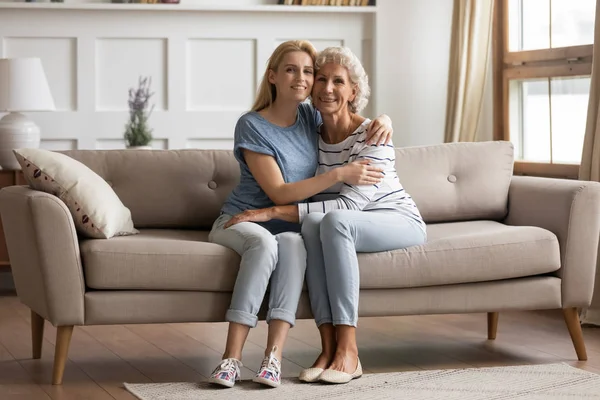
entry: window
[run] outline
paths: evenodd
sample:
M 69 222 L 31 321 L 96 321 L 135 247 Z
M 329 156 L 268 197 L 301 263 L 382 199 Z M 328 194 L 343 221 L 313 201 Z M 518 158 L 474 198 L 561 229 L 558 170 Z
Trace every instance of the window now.
M 515 173 L 522 174 L 577 178 L 585 130 L 590 83 L 596 0 L 496 0 L 494 23 L 494 139 L 509 140 L 515 145 Z

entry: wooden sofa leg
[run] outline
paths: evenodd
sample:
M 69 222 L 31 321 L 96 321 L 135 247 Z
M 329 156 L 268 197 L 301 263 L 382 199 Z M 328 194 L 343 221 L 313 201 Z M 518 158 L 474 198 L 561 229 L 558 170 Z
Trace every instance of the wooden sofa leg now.
M 73 326 L 59 326 L 57 329 L 55 351 L 52 385 L 58 385 L 62 384 L 64 370 L 68 354 L 68 351 L 73 330 Z
M 580 361 L 587 361 L 587 355 L 578 313 L 577 308 L 565 308 L 567 309 L 562 309 L 564 318 L 570 335 L 577 355 Z
M 44 325 L 45 321 L 44 318 L 39 315 L 32 310 L 31 311 L 31 324 L 32 346 L 32 355 L 33 359 L 40 359 L 41 357 L 43 339 Z
M 496 339 L 499 312 L 488 312 L 487 314 L 488 340 L 492 340 Z

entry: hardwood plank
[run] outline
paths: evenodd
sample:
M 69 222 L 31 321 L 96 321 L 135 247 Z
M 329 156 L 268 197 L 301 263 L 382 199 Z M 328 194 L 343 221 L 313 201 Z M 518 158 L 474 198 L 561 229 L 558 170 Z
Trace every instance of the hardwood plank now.
M 401 339 L 384 333 L 379 330 L 370 328 L 373 324 L 381 320 L 378 318 L 362 318 L 357 331 L 357 342 L 359 350 L 359 357 L 366 373 L 428 369 L 437 362 L 455 367 L 464 366 L 460 361 L 432 352 L 430 348 L 415 351 L 414 346 L 406 336 Z M 298 332 L 306 341 L 306 336 L 310 335 L 309 344 L 320 350 L 320 341 L 318 331 L 313 321 L 310 321 L 309 325 L 299 325 L 303 331 Z M 307 333 L 305 329 L 309 329 L 313 333 Z
M 115 326 L 95 326 L 81 327 L 84 331 L 95 339 L 122 359 L 126 361 L 140 372 L 155 382 L 167 382 L 184 381 L 193 382 L 202 380 L 203 376 L 193 369 L 162 350 L 154 344 L 150 343 L 123 326 L 113 325 Z
M 320 352 L 303 343 L 298 341 L 292 337 L 288 333 L 288 337 L 283 350 L 282 373 L 285 377 L 297 377 L 303 369 L 309 367 L 314 361 Z M 268 333 L 268 324 L 264 321 L 260 321 L 255 329 L 252 328 L 248 337 L 248 341 L 255 344 L 261 351 L 261 356 L 264 356 L 266 348 Z M 295 360 L 301 358 L 301 362 Z M 303 357 L 299 356 L 302 352 Z M 293 350 L 294 358 L 292 355 Z
M 150 382 L 149 378 L 145 376 L 136 369 L 116 355 L 77 326 L 71 341 L 68 358 L 74 363 L 101 387 L 113 397 L 119 400 L 130 400 L 136 398 L 123 388 L 123 382 L 132 382 L 139 383 Z M 56 337 L 56 328 L 47 322 L 44 332 L 44 339 L 48 342 L 54 345 Z M 31 316 L 27 312 L 28 308 L 22 304 L 14 305 L 13 306 L 21 316 L 27 320 Z
M 433 332 L 425 325 L 414 326 L 414 317 L 383 318 L 374 318 L 363 324 L 364 328 L 364 333 L 380 344 L 384 350 L 391 349 L 398 354 L 388 354 L 406 363 L 414 365 L 419 369 L 458 368 L 469 368 L 475 366 L 470 360 L 462 355 L 464 350 L 469 348 L 462 343 L 455 344 L 454 347 L 462 347 L 462 351 L 449 351 L 448 348 L 452 348 L 451 344 L 443 342 L 438 332 Z M 458 357 L 453 353 L 459 353 Z
M 221 359 L 225 349 L 225 343 L 227 332 L 227 323 L 210 323 L 206 324 L 198 323 L 187 323 L 185 324 L 169 324 L 169 327 L 181 334 L 183 334 L 214 351 L 219 355 L 218 359 Z M 242 355 L 243 368 L 241 370 L 241 375 L 242 379 L 253 379 L 257 367 L 253 365 L 258 365 L 262 359 L 258 354 L 258 349 L 249 350 L 249 346 L 245 346 Z M 212 367 L 213 369 L 217 366 L 218 360 Z
M 576 354 L 574 349 L 565 323 L 559 319 L 552 321 L 542 318 L 536 317 L 535 313 L 529 316 L 529 321 L 525 322 L 520 315 L 508 314 L 506 322 L 510 322 L 509 329 L 506 329 L 506 333 L 500 333 L 500 325 L 499 328 L 499 337 L 504 334 L 508 337 L 506 339 L 518 341 L 531 348 L 538 349 L 569 361 L 573 361 L 577 360 Z M 583 327 L 584 338 L 588 351 L 591 363 L 600 362 L 600 342 L 598 334 L 600 331 Z
M 31 347 L 30 326 L 8 302 L 4 302 L 0 308 L 0 341 L 21 367 L 25 370 L 32 380 L 36 384 L 51 398 L 59 400 L 76 399 L 92 399 L 97 400 L 114 399 L 106 391 L 99 386 L 77 366 L 71 361 L 67 360 L 64 376 L 64 384 L 60 386 L 51 385 L 54 353 L 54 344 L 44 338 L 41 359 L 35 360 L 31 358 Z
M 173 328 L 200 342 L 222 355 L 224 351 L 227 332 L 228 327 L 227 323 L 212 323 L 208 324 L 202 323 L 197 324 L 170 324 Z M 244 366 L 242 373 L 242 379 L 250 379 L 254 377 L 261 364 L 264 357 L 264 348 L 257 345 L 252 341 L 247 340 L 242 353 L 242 362 Z M 282 375 L 286 377 L 292 376 L 287 364 L 282 359 Z
M 515 365 L 548 362 L 557 362 L 556 357 L 538 350 L 519 345 L 519 341 L 509 342 L 499 332 L 499 336 L 494 342 L 486 339 L 486 314 L 481 314 L 471 315 L 469 320 L 474 321 L 475 325 L 471 330 L 462 329 L 463 316 L 444 316 L 426 317 L 419 323 L 428 327 L 439 335 L 443 336 L 444 340 L 452 343 L 461 350 L 453 354 L 457 357 L 476 366 Z
M 0 341 L 0 362 L 15 361 L 16 361 L 8 351 L 2 344 Z
M 76 327 L 72 338 L 63 386 L 50 386 L 56 328 L 47 323 L 44 332 L 44 344 L 41 360 L 31 360 L 30 310 L 21 304 L 16 296 L 3 293 L 0 297 L 0 398 L 5 399 L 135 399 L 121 387 L 123 381 L 142 382 L 202 381 L 219 360 L 225 345 L 226 323 L 173 324 Z M 487 318 L 485 313 L 478 314 L 361 318 L 357 334 L 361 360 L 366 372 L 392 372 L 425 369 L 441 369 L 565 362 L 577 368 L 600 374 L 600 328 L 582 328 L 589 361 L 578 362 L 560 309 L 547 311 L 500 313 L 496 341 L 487 341 Z M 284 352 L 284 376 L 295 377 L 300 369 L 310 365 L 321 351 L 318 331 L 313 320 L 300 320 L 290 333 Z M 251 332 L 244 351 L 243 379 L 250 379 L 262 361 L 268 325 L 262 320 Z
M 4 400 L 34 400 L 38 399 L 49 400 L 50 398 L 42 389 L 39 385 L 37 385 L 19 363 L 11 358 L 11 360 L 6 360 L 0 359 L 0 398 Z M 0 356 L 9 352 L 0 344 Z
M 126 328 L 147 341 L 154 344 L 162 350 L 200 373 L 204 378 L 208 378 L 214 369 L 222 359 L 222 353 L 214 349 L 176 329 L 166 324 L 160 325 L 126 325 Z M 244 376 L 250 377 L 254 376 L 252 371 L 248 369 Z
M 142 383 L 151 382 L 151 380 L 89 335 L 80 327 L 76 327 L 75 332 L 72 339 L 68 358 L 72 362 L 115 399 L 122 400 L 131 400 L 136 398 L 123 388 L 123 382 Z M 45 339 L 54 344 L 56 328 L 51 325 L 46 330 Z
M 559 312 L 554 319 L 550 320 L 536 317 L 535 313 L 502 313 L 501 317 L 503 322 L 499 324 L 498 337 L 494 342 L 484 343 L 485 350 L 501 352 L 508 356 L 512 355 L 513 363 L 567 362 L 572 363 L 576 362 L 577 358 L 566 328 Z M 468 336 L 476 332 L 485 329 L 484 317 L 474 319 L 467 316 L 453 316 L 446 319 L 447 324 L 453 325 L 461 331 L 458 335 Z M 585 363 L 576 365 L 586 365 L 592 368 L 600 368 L 600 347 L 594 344 L 594 339 L 598 340 L 600 331 L 596 330 L 596 334 L 589 336 L 589 330 L 584 328 L 584 338 L 592 340 L 586 340 L 590 360 Z

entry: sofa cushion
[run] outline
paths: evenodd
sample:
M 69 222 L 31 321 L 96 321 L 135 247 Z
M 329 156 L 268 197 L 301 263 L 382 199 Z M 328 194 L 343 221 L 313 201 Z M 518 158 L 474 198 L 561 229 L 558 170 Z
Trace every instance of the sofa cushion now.
M 428 239 L 425 245 L 387 252 L 359 254 L 361 289 L 402 288 L 500 280 L 530 276 L 553 272 L 560 268 L 560 257 L 557 237 L 551 232 L 541 228 L 524 226 L 509 226 L 493 221 L 472 221 L 428 225 Z
M 487 219 L 488 220 L 501 220 L 507 215 L 508 192 L 513 170 L 513 145 L 509 142 L 495 142 L 461 143 L 450 143 L 437 145 L 396 149 L 396 167 L 401 183 L 414 199 L 425 221 L 429 223 Z
M 71 213 L 77 232 L 87 237 L 100 238 L 110 238 L 116 235 L 129 235 L 137 233 L 132 221 L 130 210 L 123 204 L 117 195 L 107 182 L 84 164 L 63 154 L 43 149 L 25 148 L 13 150 L 15 155 L 22 168 L 23 174 L 30 187 L 37 190 L 47 192 L 60 198 L 67 206 Z
M 231 151 L 223 150 L 182 149 L 178 150 L 129 150 L 69 150 L 64 153 L 86 165 L 107 181 L 131 212 L 136 228 L 153 228 L 210 230 L 225 200 L 239 180 L 239 166 Z
M 558 242 L 554 234 L 541 228 L 508 226 L 492 221 L 475 221 L 429 225 L 428 230 L 428 241 L 425 245 L 387 252 L 359 254 L 361 289 L 402 288 L 498 280 L 543 274 L 555 271 L 560 267 Z M 80 244 L 87 286 L 94 289 L 118 289 L 232 291 L 238 271 L 240 258 L 234 251 L 216 244 L 207 243 L 208 231 L 165 230 L 141 230 L 140 235 L 114 238 L 110 240 L 85 240 Z
M 239 267 L 240 257 L 233 250 L 208 242 L 208 231 L 147 229 L 134 236 L 117 237 L 110 240 L 95 240 L 91 239 L 82 241 L 80 246 L 87 286 L 94 289 L 136 289 L 226 291 L 232 291 Z
M 239 165 L 230 150 L 183 149 L 179 150 L 71 150 L 63 152 L 86 165 L 108 182 L 125 205 L 130 209 L 136 228 L 210 229 L 228 195 L 239 181 Z M 506 215 L 509 183 L 512 175 L 513 149 L 511 142 L 480 142 L 476 143 L 453 143 L 396 149 L 396 166 L 401 182 L 416 202 L 426 222 L 445 222 L 484 219 L 500 220 Z

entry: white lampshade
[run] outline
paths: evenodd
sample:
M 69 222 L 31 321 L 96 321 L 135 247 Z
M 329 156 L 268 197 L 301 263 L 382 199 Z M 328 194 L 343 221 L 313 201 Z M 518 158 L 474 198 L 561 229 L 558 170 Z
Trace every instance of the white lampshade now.
M 5 59 L 0 59 L 0 111 L 15 111 L 19 112 L 32 111 L 55 111 L 55 106 L 40 58 L 7 58 Z

